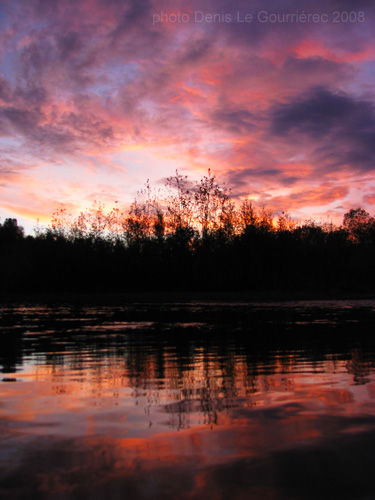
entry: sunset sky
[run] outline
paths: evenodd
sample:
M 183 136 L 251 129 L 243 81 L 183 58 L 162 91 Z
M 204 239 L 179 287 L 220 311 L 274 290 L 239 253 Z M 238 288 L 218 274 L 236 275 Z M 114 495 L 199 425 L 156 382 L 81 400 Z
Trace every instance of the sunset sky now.
M 210 167 L 220 180 L 228 183 L 236 200 L 248 196 L 276 212 L 286 208 L 295 218 L 340 221 L 348 208 L 360 206 L 375 214 L 375 0 L 184 0 L 0 0 L 0 218 L 15 217 L 29 230 L 38 219 L 45 225 L 55 208 L 62 203 L 76 214 L 98 199 L 111 208 L 116 200 L 126 206 L 148 178 L 157 187 L 177 170 L 199 179 Z

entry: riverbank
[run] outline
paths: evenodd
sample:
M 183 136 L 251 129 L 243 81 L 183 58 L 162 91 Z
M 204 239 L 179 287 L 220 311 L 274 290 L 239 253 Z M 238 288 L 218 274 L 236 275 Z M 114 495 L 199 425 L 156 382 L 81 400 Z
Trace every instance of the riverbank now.
M 225 303 L 240 302 L 246 303 L 251 302 L 296 301 L 343 300 L 375 300 L 375 291 L 330 290 L 320 291 L 265 290 L 261 291 L 186 291 L 168 292 L 164 291 L 115 293 L 65 293 L 16 293 L 0 294 L 0 304 L 15 303 L 60 303 L 94 304 L 107 305 L 133 303 L 186 303 L 199 302 L 210 303 L 221 302 Z

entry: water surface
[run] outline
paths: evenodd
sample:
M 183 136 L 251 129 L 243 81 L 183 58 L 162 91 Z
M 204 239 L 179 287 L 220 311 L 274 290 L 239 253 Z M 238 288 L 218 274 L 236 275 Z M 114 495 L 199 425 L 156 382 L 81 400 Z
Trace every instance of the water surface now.
M 375 439 L 375 305 L 373 301 L 243 303 L 130 304 L 109 306 L 39 305 L 1 306 L 0 358 L 0 496 L 9 499 L 123 499 L 333 499 L 375 499 L 375 488 L 373 479 Z

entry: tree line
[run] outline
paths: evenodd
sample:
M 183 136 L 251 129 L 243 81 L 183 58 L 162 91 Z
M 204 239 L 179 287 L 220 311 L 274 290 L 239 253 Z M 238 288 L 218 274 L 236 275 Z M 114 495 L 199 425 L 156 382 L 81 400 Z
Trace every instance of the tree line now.
M 50 227 L 36 227 L 33 235 L 26 235 L 15 219 L 6 219 L 0 226 L 0 253 L 3 265 L 0 287 L 1 292 L 66 291 L 202 290 L 216 290 L 307 289 L 322 290 L 331 289 L 374 290 L 375 266 L 373 256 L 375 245 L 375 219 L 361 208 L 354 208 L 345 214 L 342 225 L 320 224 L 312 220 L 296 222 L 284 211 L 275 218 L 271 212 L 247 199 L 236 206 L 227 187 L 219 182 L 210 171 L 198 181 L 194 182 L 177 172 L 166 180 L 164 190 L 153 189 L 148 180 L 127 211 L 122 211 L 117 202 L 110 211 L 100 202 L 76 216 L 71 215 L 63 205 L 53 213 Z

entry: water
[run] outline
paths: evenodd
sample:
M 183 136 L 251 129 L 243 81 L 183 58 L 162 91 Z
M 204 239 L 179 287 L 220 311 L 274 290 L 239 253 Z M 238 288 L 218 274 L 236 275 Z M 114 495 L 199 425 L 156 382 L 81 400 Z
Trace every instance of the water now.
M 0 497 L 8 499 L 245 499 L 375 499 L 373 472 L 375 464 L 375 305 L 373 301 L 299 302 L 281 303 L 239 303 L 135 304 L 106 306 L 50 305 L 1 306 L 0 354 Z

